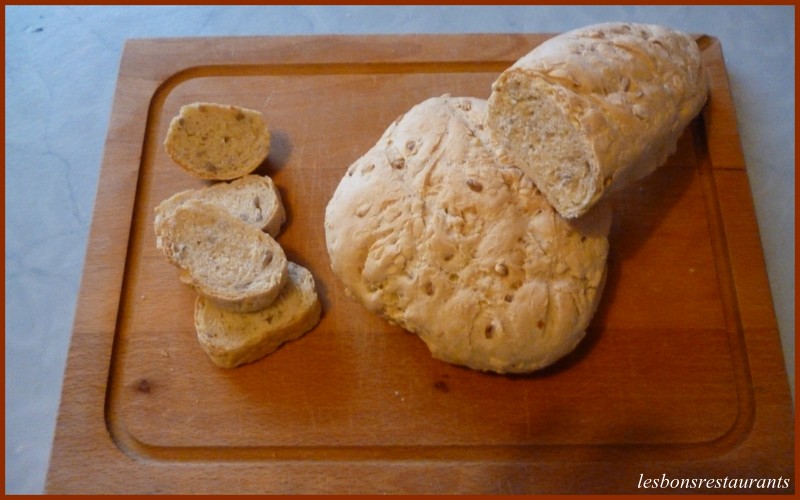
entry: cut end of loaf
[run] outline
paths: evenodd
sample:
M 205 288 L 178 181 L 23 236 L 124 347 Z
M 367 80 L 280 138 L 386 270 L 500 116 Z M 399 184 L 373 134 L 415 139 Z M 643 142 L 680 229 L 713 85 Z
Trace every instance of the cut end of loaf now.
M 495 83 L 488 105 L 487 122 L 495 140 L 516 165 L 530 177 L 549 202 L 563 217 L 574 218 L 584 213 L 594 201 L 597 184 L 593 174 L 592 157 L 576 125 L 572 123 L 559 105 L 553 94 L 526 81 L 531 76 L 521 72 L 509 72 Z

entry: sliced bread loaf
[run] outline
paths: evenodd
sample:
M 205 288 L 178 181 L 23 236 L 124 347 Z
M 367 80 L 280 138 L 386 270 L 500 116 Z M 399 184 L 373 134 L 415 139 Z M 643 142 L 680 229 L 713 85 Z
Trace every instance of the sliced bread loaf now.
M 656 25 L 621 23 L 604 23 L 571 31 L 547 40 L 502 73 L 494 83 L 488 103 L 487 125 L 496 141 L 515 164 L 529 175 L 547 199 L 562 216 L 572 218 L 583 214 L 609 191 L 622 187 L 648 174 L 661 165 L 674 150 L 683 130 L 706 102 L 709 81 L 701 63 L 701 53 L 695 41 L 689 35 Z
M 258 167 L 268 156 L 270 149 L 270 131 L 261 113 L 257 111 L 236 106 L 211 103 L 195 103 L 182 106 L 179 114 L 173 118 L 169 126 L 164 144 L 168 154 L 173 161 L 187 172 L 200 178 L 212 180 L 231 180 L 250 173 Z
M 161 218 L 156 225 L 157 245 L 171 263 L 183 270 L 181 279 L 194 287 L 198 293 L 221 308 L 238 312 L 248 312 L 262 309 L 274 301 L 287 279 L 287 260 L 283 249 L 270 235 L 259 230 L 231 215 L 223 208 L 195 200 L 188 200 L 176 208 L 170 216 Z
M 268 307 L 260 311 L 248 313 L 235 313 L 219 308 L 201 296 L 196 299 L 195 312 L 195 325 L 199 342 L 203 349 L 215 365 L 225 368 L 231 368 L 255 361 L 274 351 L 284 343 L 298 338 L 313 328 L 319 322 L 321 311 L 313 276 L 308 270 L 294 263 L 288 262 L 288 280 L 275 301 Z
M 197 200 L 222 207 L 232 215 L 276 238 L 286 218 L 286 213 L 278 190 L 270 177 L 250 174 L 233 181 L 217 183 L 202 188 L 186 190 L 178 193 L 160 203 L 155 209 L 156 225 L 165 217 L 169 216 L 179 206 L 189 200 Z

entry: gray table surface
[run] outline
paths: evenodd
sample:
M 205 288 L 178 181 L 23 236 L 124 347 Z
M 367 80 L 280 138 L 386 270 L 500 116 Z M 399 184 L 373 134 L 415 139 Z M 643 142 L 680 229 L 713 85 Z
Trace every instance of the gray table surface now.
M 658 23 L 689 32 L 704 32 L 721 40 L 730 79 L 791 386 L 794 395 L 794 142 L 795 7 L 656 6 L 638 7 L 492 7 L 358 6 L 138 7 L 6 6 L 6 482 L 6 493 L 38 493 L 43 491 L 96 189 L 122 47 L 127 38 L 246 35 L 454 33 L 501 32 L 558 32 L 598 22 L 617 20 Z

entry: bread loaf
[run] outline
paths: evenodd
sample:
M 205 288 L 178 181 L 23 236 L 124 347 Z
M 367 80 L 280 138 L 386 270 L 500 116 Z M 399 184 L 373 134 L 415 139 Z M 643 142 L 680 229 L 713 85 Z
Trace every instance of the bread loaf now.
M 194 320 L 199 343 L 213 363 L 224 368 L 231 368 L 255 361 L 274 351 L 284 343 L 298 338 L 313 328 L 320 320 L 321 308 L 312 274 L 306 269 L 289 261 L 287 270 L 288 278 L 286 284 L 274 302 L 263 310 L 247 313 L 235 313 L 219 308 L 201 296 L 196 299 Z
M 499 372 L 528 372 L 548 366 L 571 351 L 582 338 L 599 301 L 605 277 L 610 213 L 599 206 L 590 216 L 571 222 L 559 216 L 522 171 L 497 159 L 485 124 L 486 100 L 444 96 L 419 103 L 389 126 L 376 145 L 347 169 L 325 210 L 325 236 L 332 269 L 350 294 L 363 303 L 367 309 L 419 335 L 435 358 L 480 370 Z
M 168 129 L 164 144 L 168 154 L 175 163 L 187 172 L 202 179 L 215 180 L 231 180 L 251 173 L 266 159 L 270 150 L 270 131 L 261 113 L 257 111 L 236 106 L 211 103 L 192 103 L 181 107 L 179 114 L 172 119 Z
M 155 224 L 159 225 L 162 219 L 171 215 L 177 207 L 189 200 L 196 200 L 221 207 L 237 218 L 275 237 L 279 234 L 282 225 L 286 219 L 286 213 L 278 190 L 270 177 L 250 174 L 230 182 L 220 182 L 201 188 L 182 191 L 161 202 L 155 209 Z
M 198 293 L 221 308 L 237 312 L 248 312 L 262 309 L 274 301 L 287 279 L 287 260 L 282 248 L 272 237 L 231 215 L 224 208 L 190 199 L 177 207 L 170 215 L 159 220 L 155 227 L 158 248 L 162 251 L 169 261 L 183 271 L 182 279 L 194 287 Z
M 656 25 L 621 23 L 605 23 L 586 27 L 551 38 L 517 61 L 494 82 L 488 104 L 488 125 L 495 140 L 514 163 L 529 175 L 549 201 L 562 216 L 572 218 L 583 214 L 607 193 L 646 175 L 662 164 L 675 149 L 679 135 L 700 110 L 707 99 L 708 81 L 698 46 L 689 35 Z

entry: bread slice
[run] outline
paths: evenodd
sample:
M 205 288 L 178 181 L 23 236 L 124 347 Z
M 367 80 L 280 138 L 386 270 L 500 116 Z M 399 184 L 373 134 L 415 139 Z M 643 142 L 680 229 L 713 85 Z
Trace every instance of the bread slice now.
M 235 313 L 219 308 L 201 296 L 196 299 L 194 320 L 199 343 L 213 363 L 220 367 L 231 368 L 255 361 L 274 351 L 284 343 L 298 338 L 316 326 L 320 319 L 321 307 L 316 291 L 314 279 L 310 271 L 294 263 L 288 262 L 288 280 L 278 297 L 271 305 L 260 311 L 248 313 Z
M 232 215 L 249 224 L 275 237 L 279 234 L 282 224 L 286 221 L 286 213 L 279 192 L 272 179 L 268 176 L 262 176 L 250 174 L 232 181 L 217 183 L 202 188 L 186 190 L 178 193 L 160 203 L 155 209 L 156 225 L 163 218 L 169 216 L 179 206 L 189 200 L 197 200 L 222 207 Z
M 582 215 L 605 195 L 651 173 L 674 152 L 681 132 L 699 112 L 706 101 L 709 85 L 697 44 L 689 35 L 656 25 L 621 23 L 604 23 L 579 29 L 551 38 L 517 61 L 494 82 L 488 105 L 487 124 L 494 139 L 515 164 L 529 175 L 543 194 L 562 216 L 572 218 Z
M 261 113 L 257 111 L 236 106 L 212 103 L 195 103 L 182 106 L 179 114 L 172 119 L 168 129 L 164 144 L 168 154 L 173 161 L 187 172 L 199 178 L 211 180 L 231 180 L 250 173 L 254 170 L 266 159 L 270 150 L 270 131 Z
M 184 271 L 182 279 L 195 288 L 197 292 L 219 307 L 230 311 L 245 312 L 260 310 L 272 303 L 287 280 L 287 259 L 281 246 L 269 235 L 232 216 L 223 208 L 191 199 L 177 207 L 170 216 L 162 218 L 156 226 L 157 245 L 170 262 Z

